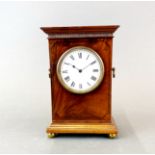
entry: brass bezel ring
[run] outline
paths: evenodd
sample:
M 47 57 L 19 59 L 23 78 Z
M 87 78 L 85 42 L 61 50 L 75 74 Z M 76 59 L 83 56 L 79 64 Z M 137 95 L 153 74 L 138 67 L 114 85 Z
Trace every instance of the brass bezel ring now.
M 93 49 L 83 46 L 76 46 L 74 47 L 73 47 L 64 52 L 60 57 L 57 64 L 57 68 L 56 70 L 58 79 L 62 86 L 67 90 L 72 93 L 79 94 L 85 94 L 90 92 L 96 89 L 101 83 L 103 79 L 105 70 L 104 69 L 104 64 L 101 58 Z M 90 52 L 94 54 L 98 61 L 100 65 L 101 72 L 100 76 L 95 85 L 94 84 L 91 88 L 84 90 L 76 90 L 71 88 L 67 85 L 65 83 L 61 75 L 61 68 L 62 62 L 66 56 L 67 55 L 72 52 L 72 51 L 76 49 L 81 49 L 79 48 L 86 49 Z

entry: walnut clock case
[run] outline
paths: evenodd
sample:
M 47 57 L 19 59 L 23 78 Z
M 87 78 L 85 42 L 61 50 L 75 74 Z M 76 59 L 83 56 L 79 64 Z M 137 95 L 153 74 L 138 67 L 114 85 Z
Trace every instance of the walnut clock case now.
M 84 134 L 88 133 L 95 134 L 108 134 L 112 138 L 116 137 L 118 132 L 111 113 L 112 109 L 111 102 L 112 78 L 112 74 L 114 77 L 114 68 L 112 68 L 112 50 L 113 34 L 119 26 L 117 25 L 112 25 L 110 26 L 92 26 L 70 27 L 44 27 L 40 28 L 48 35 L 49 46 L 50 68 L 49 70 L 50 72 L 49 76 L 51 80 L 52 116 L 52 122 L 47 129 L 48 136 L 53 138 L 55 134 L 64 133 L 73 133 Z

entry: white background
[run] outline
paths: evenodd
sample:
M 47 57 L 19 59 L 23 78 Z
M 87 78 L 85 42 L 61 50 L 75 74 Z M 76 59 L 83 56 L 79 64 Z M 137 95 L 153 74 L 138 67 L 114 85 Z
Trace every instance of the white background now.
M 155 74 L 155 2 L 0 2 L 0 153 L 155 153 Z M 54 139 L 48 139 L 46 135 L 45 130 L 51 120 L 50 99 L 50 81 L 48 77 L 48 72 L 49 62 L 47 37 L 39 28 L 43 26 L 66 26 L 99 25 L 121 25 L 115 34 L 113 52 L 113 64 L 116 68 L 116 77 L 113 81 L 113 114 L 119 129 L 119 138 L 111 140 L 103 136 L 94 136 L 88 135 L 82 136 L 78 135 L 68 136 L 59 136 Z

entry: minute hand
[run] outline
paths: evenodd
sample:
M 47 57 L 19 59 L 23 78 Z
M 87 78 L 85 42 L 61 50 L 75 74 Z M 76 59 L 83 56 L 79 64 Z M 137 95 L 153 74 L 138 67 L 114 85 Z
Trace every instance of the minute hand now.
M 91 65 L 95 64 L 96 63 L 96 59 L 95 61 L 93 61 L 82 69 L 83 70 L 90 66 Z

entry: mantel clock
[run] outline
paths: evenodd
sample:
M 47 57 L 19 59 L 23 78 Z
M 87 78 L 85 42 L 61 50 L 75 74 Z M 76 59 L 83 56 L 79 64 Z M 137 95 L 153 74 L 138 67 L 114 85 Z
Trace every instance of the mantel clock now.
M 47 129 L 47 133 L 52 138 L 55 134 L 68 133 L 87 134 L 85 133 L 98 134 L 107 134 L 112 138 L 116 137 L 118 132 L 116 126 L 112 117 L 111 108 L 112 110 L 111 101 L 112 79 L 114 75 L 114 68 L 112 68 L 112 48 L 113 34 L 119 26 L 115 25 L 109 26 L 92 26 L 70 27 L 42 27 L 41 29 L 48 35 L 50 63 L 49 74 L 51 81 L 52 115 L 52 122 Z

